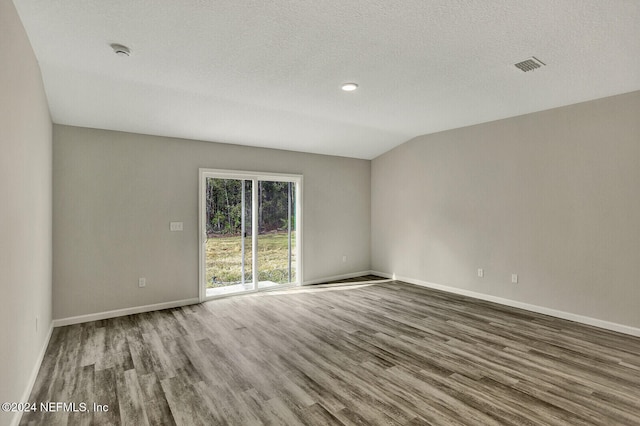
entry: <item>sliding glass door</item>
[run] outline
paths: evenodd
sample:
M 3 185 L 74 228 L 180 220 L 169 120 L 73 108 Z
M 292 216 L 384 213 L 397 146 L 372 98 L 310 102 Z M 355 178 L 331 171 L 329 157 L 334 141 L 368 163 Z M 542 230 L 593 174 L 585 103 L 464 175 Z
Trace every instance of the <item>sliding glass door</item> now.
M 296 278 L 296 247 L 295 214 L 295 182 L 267 181 L 258 181 L 258 243 L 257 247 L 258 257 L 258 288 L 271 287 L 280 284 L 295 282 Z
M 300 247 L 301 235 L 299 231 L 301 215 L 300 202 L 302 177 L 297 175 L 279 175 L 204 169 L 200 169 L 200 229 L 201 233 L 200 266 L 200 299 L 290 285 L 299 284 L 301 264 Z
M 205 262 L 206 266 L 205 271 L 207 293 L 224 294 L 254 290 L 252 277 L 251 196 L 253 182 L 249 180 L 205 177 Z

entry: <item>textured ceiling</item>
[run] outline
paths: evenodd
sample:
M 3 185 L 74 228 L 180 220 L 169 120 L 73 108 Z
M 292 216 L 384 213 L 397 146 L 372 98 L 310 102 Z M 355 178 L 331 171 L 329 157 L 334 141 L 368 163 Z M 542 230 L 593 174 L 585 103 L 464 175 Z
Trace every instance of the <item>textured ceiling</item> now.
M 640 1 L 636 0 L 396 0 L 280 0 L 14 0 L 41 66 L 54 123 L 371 159 L 415 136 L 513 116 L 640 89 Z M 534 55 L 548 66 L 525 73 L 512 65 Z M 117 57 L 108 45 L 115 42 L 131 47 L 132 57 Z M 350 80 L 360 84 L 358 92 L 342 92 L 339 85 Z

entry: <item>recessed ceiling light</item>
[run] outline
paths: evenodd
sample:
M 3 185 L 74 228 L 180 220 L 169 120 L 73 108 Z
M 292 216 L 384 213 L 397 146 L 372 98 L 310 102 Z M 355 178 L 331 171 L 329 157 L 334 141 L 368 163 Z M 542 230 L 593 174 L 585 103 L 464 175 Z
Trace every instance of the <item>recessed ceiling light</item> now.
M 124 56 L 128 57 L 131 53 L 129 48 L 123 45 L 114 43 L 110 45 L 111 47 L 118 56 Z
M 354 91 L 358 88 L 358 84 L 354 83 L 346 83 L 341 86 L 341 90 L 349 92 Z

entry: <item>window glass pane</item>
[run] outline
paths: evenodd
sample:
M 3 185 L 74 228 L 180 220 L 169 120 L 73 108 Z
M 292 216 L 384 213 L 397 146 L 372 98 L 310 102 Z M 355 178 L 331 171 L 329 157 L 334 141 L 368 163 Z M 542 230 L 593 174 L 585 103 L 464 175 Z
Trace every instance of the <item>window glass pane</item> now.
M 266 181 L 258 181 L 258 287 L 262 288 L 296 282 L 296 260 L 295 255 L 296 251 L 295 212 L 295 184 L 288 182 Z
M 207 236 L 205 257 L 206 267 L 206 291 L 208 296 L 244 291 L 253 289 L 252 276 L 251 215 L 251 181 L 234 179 L 206 178 L 206 232 Z

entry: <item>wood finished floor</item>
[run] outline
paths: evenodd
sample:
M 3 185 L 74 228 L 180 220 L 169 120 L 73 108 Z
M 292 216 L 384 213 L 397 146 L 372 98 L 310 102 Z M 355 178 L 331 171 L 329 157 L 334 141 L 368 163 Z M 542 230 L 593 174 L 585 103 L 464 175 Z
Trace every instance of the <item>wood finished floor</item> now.
M 63 327 L 55 329 L 30 400 L 109 404 L 108 413 L 25 413 L 20 424 L 73 425 L 210 425 L 297 424 L 320 425 L 582 425 L 640 425 L 640 339 L 633 337 L 398 282 L 371 285 L 340 284 L 226 298 L 197 305 Z

